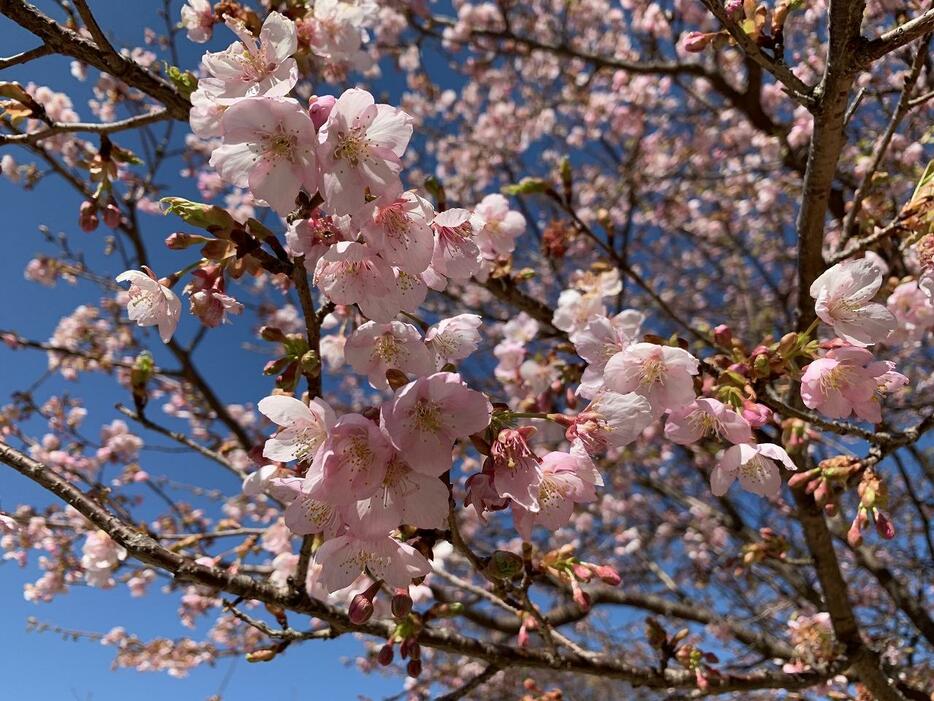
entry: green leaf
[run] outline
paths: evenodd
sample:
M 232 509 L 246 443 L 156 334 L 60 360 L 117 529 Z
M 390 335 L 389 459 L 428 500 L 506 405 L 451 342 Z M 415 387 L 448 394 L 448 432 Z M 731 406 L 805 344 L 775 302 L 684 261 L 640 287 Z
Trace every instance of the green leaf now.
M 546 192 L 551 188 L 550 184 L 544 179 L 527 177 L 522 179 L 519 183 L 504 186 L 500 189 L 503 194 L 513 196 L 531 194 L 538 194 Z
M 198 83 L 198 79 L 194 74 L 189 71 L 183 71 L 177 67 L 172 65 L 166 64 L 166 73 L 172 83 L 181 94 L 190 99 L 191 94 L 197 89 Z

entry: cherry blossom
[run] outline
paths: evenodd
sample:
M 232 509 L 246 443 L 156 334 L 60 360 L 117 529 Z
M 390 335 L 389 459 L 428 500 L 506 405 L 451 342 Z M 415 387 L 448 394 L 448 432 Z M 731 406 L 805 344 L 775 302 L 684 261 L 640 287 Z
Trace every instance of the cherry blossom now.
M 198 43 L 205 43 L 211 38 L 215 21 L 214 10 L 209 0 L 189 0 L 181 7 L 181 23 L 187 31 L 188 40 Z
M 542 476 L 540 465 L 541 460 L 531 449 L 527 442 L 536 431 L 535 427 L 524 426 L 516 429 L 508 428 L 500 431 L 490 450 L 493 466 L 493 486 L 500 497 L 507 498 L 529 510 L 538 510 L 537 496 Z
M 476 240 L 476 234 L 483 221 L 466 209 L 454 208 L 438 213 L 431 222 L 435 236 L 431 267 L 436 274 L 456 281 L 465 281 L 480 271 L 481 265 L 480 250 Z
M 737 478 L 744 489 L 760 496 L 772 498 L 778 496 L 781 485 L 781 478 L 775 461 L 779 462 L 788 470 L 797 470 L 796 466 L 783 448 L 772 443 L 754 444 L 744 443 L 732 446 L 724 451 L 711 474 L 711 488 L 714 496 L 723 496 Z
M 406 191 L 393 201 L 381 205 L 377 202 L 373 208 L 372 217 L 363 227 L 363 234 L 366 240 L 387 262 L 405 272 L 414 275 L 424 272 L 431 263 L 434 244 L 433 234 L 430 224 L 435 215 L 431 204 L 412 191 Z
M 815 280 L 810 289 L 810 294 L 815 300 L 815 312 L 820 319 L 833 327 L 836 334 L 853 345 L 866 346 L 885 340 L 896 327 L 895 318 L 883 305 L 871 302 L 882 285 L 882 273 L 870 258 L 864 258 L 834 265 Z
M 407 587 L 414 578 L 427 575 L 432 569 L 423 555 L 406 543 L 398 541 L 381 530 L 376 529 L 359 513 L 357 507 L 348 510 L 348 530 L 346 534 L 324 541 L 315 554 L 315 563 L 320 566 L 320 578 L 328 592 L 332 593 L 350 586 L 361 573 L 365 572 L 392 587 Z
M 596 499 L 595 485 L 603 485 L 602 481 L 588 458 L 562 452 L 550 452 L 541 457 L 540 480 L 535 497 L 537 509 L 531 510 L 514 501 L 512 505 L 513 518 L 516 529 L 525 540 L 530 540 L 533 527 L 540 526 L 554 531 L 566 525 L 571 516 L 575 504 L 590 502 Z
M 452 464 L 452 448 L 457 438 L 465 438 L 484 429 L 489 424 L 492 407 L 484 395 L 467 387 L 456 373 L 440 372 L 416 380 L 401 388 L 392 399 L 382 405 L 382 420 L 394 446 L 401 452 L 412 469 L 427 475 L 437 476 L 450 469 Z
M 340 507 L 328 502 L 321 501 L 314 496 L 315 489 L 306 487 L 304 479 L 297 477 L 270 479 L 267 489 L 269 493 L 287 504 L 284 514 L 284 523 L 293 534 L 301 536 L 313 534 L 321 534 L 326 538 L 335 536 L 344 528 Z
M 934 326 L 934 305 L 928 295 L 919 285 L 917 281 L 908 281 L 897 286 L 887 300 L 886 305 L 888 309 L 896 319 L 897 328 L 889 340 L 905 342 L 917 342 L 924 338 L 929 330 Z
M 401 195 L 400 171 L 401 160 L 413 130 L 410 117 L 397 108 L 384 104 L 376 104 L 372 95 L 367 91 L 354 88 L 346 91 L 338 98 L 319 134 L 319 154 L 322 172 L 322 183 L 326 204 L 331 211 L 338 214 L 355 214 L 367 203 L 367 195 L 387 199 Z
M 181 301 L 168 287 L 160 283 L 149 268 L 144 268 L 145 272 L 130 269 L 117 276 L 116 282 L 130 282 L 127 307 L 129 319 L 142 327 L 157 325 L 161 340 L 168 344 L 176 329 L 181 315 Z
M 589 452 L 594 455 L 604 452 L 608 449 L 621 448 L 633 442 L 654 420 L 651 404 L 645 397 L 635 393 L 622 394 L 611 391 L 602 391 L 597 393 L 588 406 L 580 414 L 576 416 L 567 431 L 568 441 L 580 440 Z
M 379 11 L 379 4 L 370 0 L 316 0 L 311 15 L 304 18 L 300 25 L 300 31 L 315 54 L 337 65 L 345 64 L 354 69 L 361 70 L 368 68 L 371 62 L 368 55 L 361 50 L 361 44 L 367 40 L 368 36 L 365 28 L 375 24 Z
M 110 536 L 103 530 L 96 530 L 89 533 L 82 547 L 81 566 L 84 572 L 86 582 L 89 586 L 101 588 L 109 588 L 114 586 L 115 582 L 112 576 L 114 571 L 127 555 L 127 551 L 112 540 Z
M 396 452 L 389 464 L 382 483 L 374 495 L 359 506 L 360 515 L 369 522 L 383 524 L 387 531 L 401 524 L 406 524 L 429 529 L 443 529 L 447 523 L 449 494 L 446 486 L 439 478 L 414 471 L 405 462 L 401 454 Z
M 435 369 L 432 357 L 418 330 L 410 324 L 394 321 L 387 324 L 380 324 L 370 321 L 357 328 L 344 345 L 344 357 L 356 372 L 367 375 L 371 385 L 379 390 L 389 388 L 385 372 L 390 369 L 400 370 L 417 377 L 428 374 Z
M 378 490 L 385 477 L 389 463 L 393 456 L 393 450 L 388 437 L 376 423 L 359 414 L 344 414 L 332 427 L 327 438 L 305 478 L 304 489 L 317 498 L 332 504 L 344 504 L 370 497 Z
M 636 340 L 645 318 L 642 313 L 628 308 L 611 318 L 602 315 L 591 318 L 584 328 L 571 334 L 570 338 L 579 356 L 589 363 L 583 374 L 577 391 L 581 396 L 592 398 L 604 385 L 603 375 L 608 360 Z
M 492 260 L 502 256 L 509 256 L 516 248 L 516 239 L 525 231 L 526 221 L 522 214 L 509 208 L 509 203 L 501 194 L 495 193 L 485 196 L 475 208 L 476 214 L 480 216 L 484 222 L 476 237 L 480 251 L 484 258 Z
M 832 349 L 823 357 L 813 361 L 805 367 L 801 381 L 801 396 L 805 405 L 831 418 L 845 418 L 853 414 L 865 420 L 876 423 L 881 422 L 881 414 L 876 394 L 884 376 L 888 375 L 887 380 L 896 381 L 896 376 L 908 380 L 894 371 L 894 364 L 889 361 L 875 361 L 871 352 L 863 348 L 845 346 Z
M 403 301 L 394 270 L 366 244 L 349 241 L 336 243 L 318 260 L 313 281 L 334 304 L 357 304 L 367 318 L 377 322 L 388 323 L 403 307 Z
M 666 411 L 678 409 L 692 402 L 696 397 L 692 378 L 699 372 L 699 361 L 692 355 L 681 348 L 644 343 L 635 343 L 608 359 L 603 379 L 607 388 L 620 393 L 634 392 L 647 398 L 652 406 L 653 416 L 658 417 Z
M 429 327 L 424 340 L 435 361 L 436 368 L 439 369 L 448 362 L 464 360 L 477 350 L 481 338 L 479 330 L 482 324 L 481 316 L 474 314 L 461 314 L 456 316 L 443 319 Z
M 297 64 L 292 57 L 297 47 L 297 37 L 294 23 L 278 12 L 270 12 L 263 24 L 258 41 L 241 21 L 227 16 L 224 21 L 240 40 L 231 44 L 225 51 L 203 54 L 202 63 L 209 76 L 219 82 L 210 84 L 214 90 L 213 101 L 220 105 L 232 105 L 240 98 L 257 96 L 282 97 L 289 93 L 298 80 Z
M 313 125 L 306 111 L 294 100 L 282 98 L 257 97 L 240 100 L 226 110 L 222 118 L 224 145 L 214 151 L 210 161 L 224 179 L 241 187 L 249 187 L 256 197 L 266 201 L 280 215 L 288 214 L 295 206 L 295 198 L 303 187 L 310 192 L 317 191 L 318 179 Z
M 665 425 L 665 437 L 675 443 L 689 445 L 705 438 L 714 438 L 728 441 L 733 444 L 752 443 L 753 439 L 750 423 L 742 416 L 728 406 L 716 399 L 700 397 L 690 404 L 670 412 Z
M 266 458 L 283 462 L 313 460 L 318 454 L 335 423 L 335 416 L 333 411 L 325 401 L 315 398 L 309 405 L 293 397 L 285 395 L 272 395 L 259 401 L 256 408 L 274 423 L 281 427 L 275 436 L 266 440 L 263 454 Z
M 324 217 L 317 210 L 310 219 L 296 219 L 289 225 L 285 235 L 289 250 L 293 256 L 303 256 L 305 269 L 313 273 L 318 261 L 328 250 L 332 245 L 344 239 L 345 231 L 349 224 L 344 218 Z

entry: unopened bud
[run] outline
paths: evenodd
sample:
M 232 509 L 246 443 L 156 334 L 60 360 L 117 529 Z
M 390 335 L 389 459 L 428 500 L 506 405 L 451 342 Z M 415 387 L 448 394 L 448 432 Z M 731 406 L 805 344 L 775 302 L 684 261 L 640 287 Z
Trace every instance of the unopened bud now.
M 618 572 L 612 566 L 606 565 L 598 565 L 595 569 L 595 574 L 606 584 L 613 586 L 618 586 L 621 582 L 621 578 Z
M 413 603 L 412 599 L 406 589 L 397 589 L 391 600 L 391 611 L 393 616 L 398 619 L 404 618 L 411 612 Z
M 697 31 L 692 31 L 686 35 L 683 43 L 684 49 L 689 52 L 701 52 L 705 50 L 716 37 L 718 33 L 705 33 Z
M 714 339 L 717 344 L 726 348 L 730 348 L 732 344 L 732 332 L 729 326 L 722 324 L 714 328 Z
M 584 582 L 588 582 L 591 580 L 593 573 L 590 568 L 582 564 L 580 563 L 573 565 L 572 570 L 575 578 Z
M 264 340 L 272 342 L 281 343 L 285 342 L 287 338 L 283 331 L 276 327 L 268 326 L 264 326 L 260 328 L 260 335 Z
M 887 515 L 882 512 L 877 510 L 875 514 L 875 525 L 877 533 L 883 538 L 887 540 L 891 540 L 895 537 L 896 533 L 894 525 Z
M 86 200 L 80 205 L 79 212 L 79 226 L 83 232 L 90 233 L 97 229 L 99 222 L 96 205 L 92 200 Z
M 377 655 L 377 662 L 382 666 L 387 666 L 391 664 L 394 658 L 394 651 L 393 647 L 390 643 L 386 643 L 379 651 Z
M 212 240 L 202 236 L 180 232 L 176 232 L 169 235 L 165 240 L 165 245 L 172 250 L 183 250 L 191 246 L 204 244 Z
M 267 662 L 273 660 L 277 655 L 276 649 L 261 649 L 246 654 L 246 661 L 252 663 Z
M 350 604 L 348 614 L 350 619 L 353 624 L 358 625 L 365 623 L 372 617 L 374 610 L 372 595 L 368 595 L 368 591 L 357 594 L 354 596 Z
M 415 659 L 413 659 L 408 662 L 406 669 L 408 676 L 415 678 L 421 674 L 422 669 L 422 665 L 420 661 Z
M 116 228 L 122 222 L 122 216 L 120 211 L 113 203 L 109 203 L 104 209 L 103 216 L 104 223 L 111 229 Z

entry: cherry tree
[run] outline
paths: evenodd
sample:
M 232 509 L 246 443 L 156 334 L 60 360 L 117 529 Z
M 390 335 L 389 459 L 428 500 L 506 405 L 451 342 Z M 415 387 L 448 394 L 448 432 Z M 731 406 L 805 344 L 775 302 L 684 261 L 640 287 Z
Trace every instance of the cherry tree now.
M 152 641 L 121 628 L 89 635 L 114 648 L 117 666 L 178 675 L 231 654 L 268 665 L 339 635 L 357 638 L 359 669 L 397 673 L 406 698 L 777 699 L 934 699 L 934 479 L 927 432 L 932 426 L 930 331 L 934 325 L 934 170 L 931 159 L 934 8 L 921 0 L 550 0 L 442 3 L 412 0 L 165 1 L 142 46 L 126 45 L 93 2 L 0 0 L 3 32 L 33 40 L 35 48 L 0 58 L 0 69 L 26 74 L 38 62 L 66 57 L 72 70 L 53 85 L 0 81 L 1 173 L 35 203 L 48 179 L 73 191 L 74 225 L 23 265 L 27 280 L 72 294 L 77 304 L 42 340 L 4 327 L 3 373 L 17 373 L 18 353 L 45 353 L 49 372 L 23 386 L 0 411 L 0 463 L 44 489 L 47 500 L 2 504 L 0 544 L 29 600 L 41 604 L 83 586 L 172 599 L 179 625 Z M 205 345 L 225 325 L 242 328 L 250 343 L 224 349 L 239 365 L 226 381 L 212 381 Z M 115 415 L 92 412 L 69 386 L 87 374 L 106 380 Z M 152 443 L 171 443 L 191 465 L 185 485 L 162 476 Z M 234 476 L 235 489 L 213 489 L 215 470 Z M 204 638 L 187 629 L 208 622 Z

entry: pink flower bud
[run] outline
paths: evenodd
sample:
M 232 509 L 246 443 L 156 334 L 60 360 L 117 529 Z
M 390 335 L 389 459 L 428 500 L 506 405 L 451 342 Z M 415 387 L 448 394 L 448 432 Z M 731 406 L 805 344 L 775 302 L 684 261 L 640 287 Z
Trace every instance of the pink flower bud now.
M 573 565 L 572 570 L 574 577 L 580 581 L 587 582 L 591 580 L 593 573 L 590 568 L 582 564 L 580 563 Z
M 889 517 L 883 512 L 877 510 L 875 514 L 875 525 L 877 533 L 883 538 L 887 540 L 891 540 L 895 537 L 896 533 L 894 525 Z
M 772 417 L 772 413 L 768 408 L 761 404 L 756 403 L 749 400 L 744 400 L 742 412 L 743 417 L 749 422 L 752 427 L 758 429 L 770 422 Z
M 96 205 L 93 201 L 87 200 L 80 205 L 79 212 L 79 227 L 85 232 L 89 233 L 95 231 L 99 224 L 99 220 L 96 209 Z
M 336 102 L 336 98 L 331 95 L 325 95 L 316 98 L 309 106 L 309 114 L 316 130 L 319 130 L 327 120 L 332 109 Z
M 401 588 L 396 590 L 391 600 L 391 611 L 393 616 L 398 619 L 404 618 L 411 612 L 412 608 L 413 602 L 407 590 Z
M 103 209 L 103 218 L 105 225 L 112 229 L 117 227 L 121 223 L 122 217 L 120 210 L 112 203 L 110 203 Z
M 716 33 L 704 33 L 696 31 L 692 31 L 685 36 L 683 44 L 685 50 L 689 52 L 699 52 L 703 51 L 709 46 L 711 42 L 717 35 Z
M 618 586 L 621 582 L 621 578 L 618 572 L 612 566 L 606 565 L 600 565 L 595 568 L 595 574 L 606 584 L 613 586 Z
M 382 666 L 387 666 L 392 663 L 394 656 L 394 652 L 393 647 L 390 643 L 386 643 L 379 651 L 377 657 L 377 662 Z
M 369 590 L 358 594 L 354 596 L 350 604 L 348 614 L 352 623 L 356 625 L 360 625 L 367 622 L 372 616 L 374 611 L 373 598 L 374 594 Z
M 722 324 L 714 328 L 714 339 L 717 344 L 728 348 L 732 345 L 732 332 L 729 326 Z

